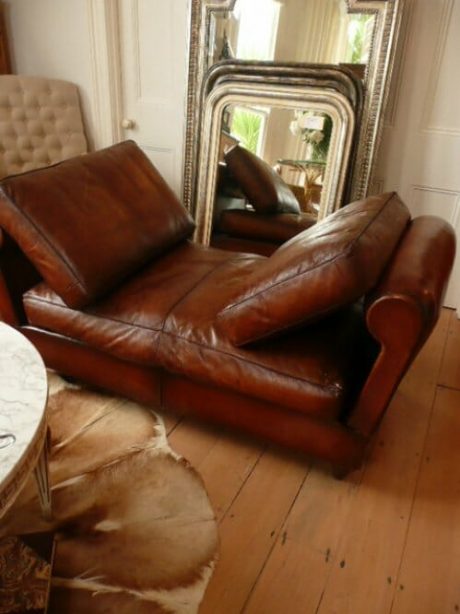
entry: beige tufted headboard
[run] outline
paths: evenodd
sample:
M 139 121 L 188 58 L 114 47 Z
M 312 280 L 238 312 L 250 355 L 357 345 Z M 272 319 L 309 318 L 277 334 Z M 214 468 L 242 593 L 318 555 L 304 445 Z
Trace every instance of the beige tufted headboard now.
M 43 167 L 80 154 L 87 153 L 87 144 L 83 126 L 78 91 L 74 84 L 64 81 L 29 76 L 7 75 L 0 75 L 0 178 L 5 176 Z

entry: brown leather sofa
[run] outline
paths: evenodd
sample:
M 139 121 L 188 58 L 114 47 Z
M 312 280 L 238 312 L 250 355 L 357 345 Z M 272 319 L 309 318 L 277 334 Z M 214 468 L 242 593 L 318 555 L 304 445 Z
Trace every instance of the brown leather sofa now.
M 269 258 L 199 246 L 190 241 L 194 222 L 136 144 L 127 142 L 44 169 L 9 178 L 0 183 L 0 225 L 3 229 L 0 256 L 0 315 L 3 320 L 19 328 L 38 348 L 48 366 L 62 373 L 137 400 L 240 429 L 332 463 L 337 471 L 346 472 L 360 465 L 368 439 L 376 429 L 400 380 L 435 325 L 454 257 L 455 245 L 453 230 L 439 218 L 425 217 L 411 220 L 408 210 L 393 192 L 350 205 L 283 245 Z
M 217 200 L 219 200 L 219 191 L 224 194 L 239 193 L 240 198 L 232 203 L 230 207 L 215 207 L 215 211 L 211 244 L 216 247 L 233 251 L 246 251 L 263 255 L 271 255 L 281 244 L 317 223 L 317 214 L 301 211 L 298 200 L 291 188 L 266 162 L 251 152 L 238 145 L 226 152 L 224 156 L 225 166 L 221 168 Z

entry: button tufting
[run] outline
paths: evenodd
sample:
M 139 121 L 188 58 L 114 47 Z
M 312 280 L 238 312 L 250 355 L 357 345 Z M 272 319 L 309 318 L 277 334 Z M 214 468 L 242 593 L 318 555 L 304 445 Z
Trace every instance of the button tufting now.
M 51 80 L 35 77 L 19 77 L 15 75 L 0 75 L 0 150 L 1 162 L 0 177 L 30 169 L 42 167 L 63 159 L 87 152 L 86 141 L 84 135 L 77 89 L 74 85 L 63 81 Z M 72 138 L 76 133 L 77 139 Z

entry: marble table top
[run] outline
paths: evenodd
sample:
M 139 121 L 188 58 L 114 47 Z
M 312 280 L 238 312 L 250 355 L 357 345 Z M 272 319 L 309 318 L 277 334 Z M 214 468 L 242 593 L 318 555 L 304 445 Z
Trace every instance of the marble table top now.
M 14 328 L 0 322 L 0 515 L 4 513 L 12 503 L 36 464 L 46 438 L 46 418 L 45 414 L 48 386 L 45 366 L 39 354 L 32 344 Z

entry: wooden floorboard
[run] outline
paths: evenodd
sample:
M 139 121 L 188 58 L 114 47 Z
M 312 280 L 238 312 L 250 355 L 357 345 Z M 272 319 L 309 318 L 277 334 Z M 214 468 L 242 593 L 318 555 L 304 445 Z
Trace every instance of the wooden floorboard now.
M 422 464 L 422 468 L 400 572 L 397 582 L 398 589 L 391 614 L 440 614 L 460 612 L 460 400 L 460 391 L 439 387 Z
M 304 458 L 300 460 L 268 450 L 263 454 L 220 524 L 220 536 L 221 542 L 220 559 L 200 610 L 204 614 L 215 614 L 219 612 L 227 614 L 236 614 L 241 612 L 247 598 L 279 534 L 288 513 L 300 489 L 308 471 Z
M 436 390 L 436 385 L 444 349 L 448 325 L 448 317 L 444 314 L 433 336 L 400 386 L 377 436 L 371 455 L 364 469 L 364 475 L 358 493 L 354 499 L 350 519 L 339 550 L 338 561 L 328 579 L 324 596 L 317 614 L 354 614 L 359 612 L 381 614 L 389 612 L 393 598 L 397 576 L 405 543 L 420 465 Z
M 226 434 L 221 430 L 206 426 L 191 419 L 186 419 L 181 422 L 169 438 L 170 444 L 175 451 L 187 458 L 198 471 L 202 477 L 218 521 L 223 517 L 243 486 L 263 452 L 265 446 L 258 442 L 235 436 L 231 434 Z
M 355 472 L 351 480 L 338 481 L 327 473 L 314 469 L 309 474 L 277 540 L 276 545 L 249 599 L 244 611 L 251 614 L 284 612 L 308 614 L 316 612 L 331 566 L 335 564 L 338 545 L 349 520 L 351 505 L 362 472 Z
M 357 480 L 358 488 L 343 488 L 348 485 L 320 475 L 310 476 L 287 521 L 287 534 L 291 535 L 290 522 L 298 529 L 292 534 L 293 546 L 277 545 L 249 601 L 247 612 L 254 614 L 283 612 L 283 605 L 291 614 L 327 613 L 388 612 L 393 596 L 395 578 L 399 567 L 423 448 L 448 326 L 448 318 L 445 313 L 435 334 L 404 381 L 390 408 L 365 467 L 362 480 Z M 437 365 L 437 371 L 433 373 L 433 365 Z M 366 574 L 366 582 L 361 581 Z
M 439 384 L 448 387 L 456 389 L 460 389 L 460 322 L 455 311 L 450 311 L 450 323 L 443 363 L 439 380 Z
M 453 312 L 444 310 L 435 332 L 399 388 L 363 468 L 344 481 L 337 481 L 327 472 L 289 454 L 264 448 L 261 443 L 200 424 L 186 417 L 175 425 L 169 437 L 171 446 L 190 460 L 202 475 L 218 518 L 221 543 L 221 557 L 200 609 L 201 614 L 334 614 L 434 614 L 460 611 L 460 380 L 460 326 Z

